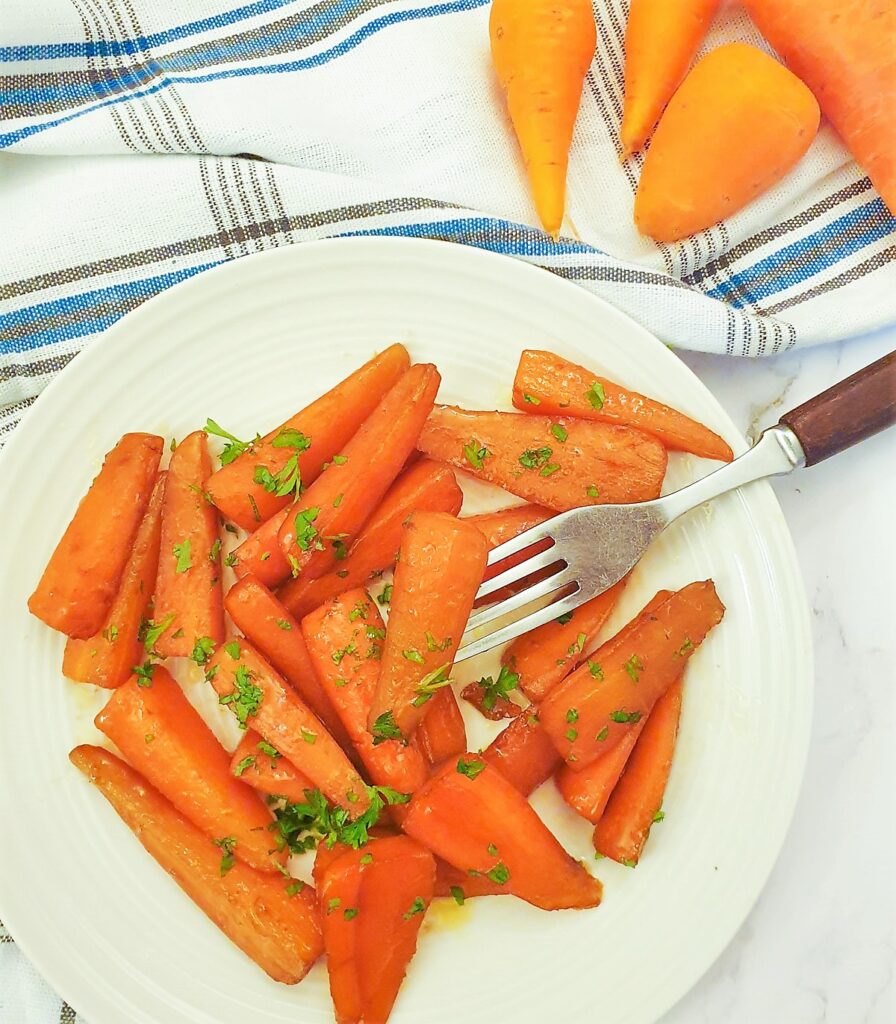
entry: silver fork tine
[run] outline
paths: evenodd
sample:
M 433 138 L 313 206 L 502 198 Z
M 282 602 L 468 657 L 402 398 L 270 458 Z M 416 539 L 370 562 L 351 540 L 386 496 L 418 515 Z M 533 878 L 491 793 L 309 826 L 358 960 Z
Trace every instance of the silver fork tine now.
M 455 663 L 464 661 L 490 650 L 558 617 L 566 612 L 575 609 L 582 602 L 576 600 L 577 592 L 573 593 L 483 637 L 463 645 L 458 651 L 455 657 Z M 496 606 L 503 611 L 506 601 Z
M 544 580 L 530 587 L 471 616 L 465 630 L 465 635 L 493 620 L 520 609 L 535 600 L 549 595 L 559 589 L 575 581 L 568 570 L 568 566 L 564 565 L 560 570 Z
M 564 560 L 557 555 L 553 547 L 552 547 L 508 569 L 482 584 L 477 592 L 477 600 L 483 598 L 507 585 L 512 584 L 538 570 Z
M 558 517 L 553 517 L 544 522 L 528 529 L 491 550 L 488 555 L 487 564 L 493 565 L 507 557 L 546 539 L 552 539 L 551 529 L 556 525 Z

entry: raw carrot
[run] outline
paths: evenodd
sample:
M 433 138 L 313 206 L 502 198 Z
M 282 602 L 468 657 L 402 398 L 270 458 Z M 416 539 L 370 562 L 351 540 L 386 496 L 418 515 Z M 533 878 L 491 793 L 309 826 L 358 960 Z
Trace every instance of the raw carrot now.
M 234 571 L 239 579 L 250 574 L 268 587 L 275 587 L 290 576 L 291 570 L 290 564 L 280 547 L 278 535 L 290 512 L 289 507 L 276 513 L 269 519 L 255 529 L 234 551 Z
M 526 499 L 559 511 L 590 504 L 638 501 L 659 496 L 668 456 L 658 440 L 631 427 L 567 418 L 466 410 L 449 406 L 437 406 L 429 418 L 417 443 L 420 450 Z
M 211 466 L 205 432 L 197 431 L 187 436 L 177 447 L 170 459 L 163 503 L 159 564 L 155 588 L 154 619 L 157 624 L 168 624 L 156 643 L 156 649 L 163 657 L 189 657 L 200 638 L 219 644 L 224 636 L 219 523 L 217 512 L 207 499 L 205 488 Z
M 705 229 L 737 212 L 780 180 L 803 156 L 817 133 L 820 113 L 813 94 L 798 78 L 766 53 L 743 43 L 730 43 L 714 50 L 698 62 L 667 106 L 646 155 L 634 207 L 634 217 L 638 230 L 660 242 L 673 242 Z
M 433 405 L 440 381 L 439 373 L 432 364 L 416 364 L 394 385 L 344 448 L 341 456 L 308 489 L 292 507 L 279 533 L 280 545 L 296 576 L 315 579 L 337 566 L 399 473 L 415 446 L 424 422 Z
M 230 758 L 230 770 L 233 775 L 257 791 L 272 796 L 280 796 L 293 803 L 305 802 L 305 790 L 315 789 L 311 781 L 295 768 L 291 762 L 253 730 L 248 729 Z
M 665 0 L 632 0 L 625 34 L 625 97 L 621 128 L 622 156 L 626 157 L 642 148 L 669 100 L 683 79 L 702 41 L 719 5 L 719 0 L 679 0 L 672 4 Z
M 250 531 L 290 503 L 289 493 L 281 493 L 295 471 L 306 487 L 319 476 L 325 464 L 340 452 L 385 394 L 409 367 L 409 356 L 403 345 L 396 344 L 380 353 L 326 393 L 266 435 L 210 476 L 207 487 L 214 503 L 227 518 Z
M 158 475 L 146 512 L 136 534 L 133 548 L 124 569 L 118 591 L 101 630 L 88 639 L 67 639 L 63 660 L 63 673 L 71 679 L 113 689 L 125 682 L 141 659 L 140 627 L 147 614 L 152 598 L 158 564 L 162 503 L 166 473 Z
M 666 405 L 629 390 L 580 366 L 547 351 L 525 350 L 521 355 L 513 385 L 513 405 L 522 411 L 552 416 L 559 415 L 610 422 L 635 427 L 657 438 L 666 449 L 686 451 L 704 458 L 729 461 L 734 457 L 731 448 L 721 437 L 702 424 Z
M 216 845 L 126 763 L 102 748 L 84 745 L 71 750 L 70 760 L 99 790 L 153 858 L 209 918 L 273 980 L 292 985 L 302 979 L 323 950 L 320 921 L 314 889 L 275 875 L 259 872 L 231 856 Z
M 436 866 L 434 897 L 453 897 L 461 906 L 466 899 L 483 896 L 494 896 L 509 895 L 505 885 L 500 885 L 482 874 L 473 875 L 459 869 L 439 858 L 435 858 Z
M 506 94 L 508 108 L 523 156 L 537 212 L 545 231 L 557 238 L 562 223 L 564 211 L 568 156 L 585 77 L 595 52 L 597 32 L 590 0 L 493 0 L 490 19 L 490 34 L 492 58 L 499 81 Z
M 388 733 L 408 739 L 425 714 L 433 692 L 446 685 L 485 567 L 487 549 L 484 537 L 476 527 L 443 513 L 420 512 L 412 514 L 406 526 L 394 579 L 389 622 L 377 688 L 369 714 L 369 726 L 375 737 Z
M 566 853 L 523 796 L 496 769 L 473 754 L 445 764 L 413 798 L 402 828 L 410 835 L 458 869 L 479 872 L 517 896 L 544 910 L 595 907 L 601 900 L 602 884 Z
M 465 724 L 455 694 L 449 686 L 437 691 L 424 708 L 425 714 L 417 729 L 414 737 L 431 765 L 438 766 L 448 758 L 456 756 L 465 751 L 467 746 Z
M 560 762 L 560 756 L 539 722 L 536 707 L 532 706 L 500 732 L 482 754 L 483 759 L 494 767 L 523 795 L 527 796 L 550 777 Z
M 101 470 L 92 483 L 56 547 L 28 604 L 30 612 L 53 628 L 76 638 L 90 638 L 102 628 L 118 591 L 121 578 L 130 555 L 134 538 L 148 506 L 156 479 L 163 445 L 162 438 L 151 434 L 127 433 L 106 456 Z
M 896 108 L 896 6 L 889 0 L 746 0 L 745 6 L 762 33 L 798 77 L 812 90 L 822 109 L 846 143 L 856 160 L 867 172 L 891 213 L 896 214 L 896 134 L 893 129 L 893 112 Z

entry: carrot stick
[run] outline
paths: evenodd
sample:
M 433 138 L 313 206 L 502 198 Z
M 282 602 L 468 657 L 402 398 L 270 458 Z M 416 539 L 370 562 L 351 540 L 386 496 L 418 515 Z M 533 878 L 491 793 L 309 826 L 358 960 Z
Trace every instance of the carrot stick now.
M 416 731 L 414 736 L 430 765 L 437 766 L 447 759 L 458 755 L 466 750 L 467 744 L 465 725 L 456 697 L 450 686 L 437 691 L 424 708 L 425 714 Z
M 421 460 L 402 473 L 390 489 L 378 509 L 374 512 L 338 569 L 311 581 L 302 577 L 287 581 L 278 593 L 278 597 L 299 620 L 338 594 L 367 584 L 394 564 L 401 541 L 404 522 L 412 511 L 435 511 L 456 515 L 461 507 L 463 495 L 450 468 L 428 460 Z
M 591 3 L 586 0 L 494 0 L 491 11 L 490 32 L 492 58 L 501 87 L 506 93 L 508 108 L 523 156 L 537 213 L 545 231 L 557 238 L 564 212 L 568 156 L 585 77 L 595 52 L 596 30 Z
M 499 733 L 483 753 L 483 759 L 497 769 L 523 796 L 527 796 L 550 777 L 560 762 L 560 756 L 538 720 L 537 708 L 531 706 Z
M 141 658 L 140 627 L 151 603 L 158 565 L 162 503 L 166 473 L 161 473 L 157 478 L 146 513 L 138 529 L 132 550 L 124 569 L 118 591 L 101 630 L 88 639 L 67 639 L 63 660 L 63 673 L 71 679 L 113 689 L 126 681 Z
M 481 874 L 473 875 L 457 868 L 436 857 L 436 875 L 434 897 L 453 897 L 461 906 L 466 899 L 483 896 L 492 896 L 509 895 L 505 885 L 500 885 Z
M 625 97 L 621 130 L 622 156 L 626 157 L 642 148 L 669 100 L 683 79 L 703 39 L 719 5 L 719 0 L 678 0 L 673 5 L 666 0 L 631 0 L 625 39 Z
M 380 353 L 318 399 L 273 430 L 210 476 L 207 487 L 214 503 L 224 515 L 243 528 L 251 531 L 290 503 L 289 493 L 279 494 L 276 479 L 286 485 L 294 467 L 305 487 L 319 476 L 325 464 L 340 452 L 385 394 L 409 367 L 409 357 L 405 348 L 397 343 Z M 294 455 L 297 460 L 293 468 L 286 465 Z
M 564 415 L 631 426 L 655 437 L 668 449 L 687 451 L 700 457 L 730 462 L 734 455 L 729 445 L 718 435 L 702 424 L 668 406 L 622 387 L 550 352 L 538 350 L 525 350 L 521 355 L 513 385 L 513 405 L 522 411 L 552 416 Z
M 248 729 L 230 758 L 230 772 L 237 778 L 259 792 L 268 795 L 282 797 L 293 804 L 306 801 L 305 790 L 314 789 L 314 785 L 271 745 L 253 730 Z
M 666 466 L 666 452 L 656 439 L 630 427 L 566 418 L 464 410 L 449 406 L 437 406 L 429 418 L 417 443 L 420 450 L 530 501 L 561 512 L 582 505 L 646 500 L 659 495 Z
M 527 902 L 546 910 L 590 907 L 599 904 L 603 886 L 563 849 L 526 800 L 495 768 L 472 754 L 444 765 L 412 800 L 402 828 L 444 860 L 461 870 L 480 872 Z
M 634 207 L 634 218 L 639 231 L 660 242 L 672 242 L 705 229 L 736 213 L 780 180 L 802 157 L 818 132 L 819 107 L 811 92 L 798 78 L 767 54 L 746 44 L 730 43 L 714 50 L 699 61 L 668 104 L 646 155 Z
M 220 644 L 224 636 L 219 523 L 217 512 L 206 499 L 205 486 L 211 468 L 205 432 L 197 431 L 187 436 L 177 447 L 170 459 L 163 504 L 159 564 L 156 582 L 154 609 L 155 622 L 168 624 L 156 643 L 156 650 L 164 657 L 189 657 L 201 637 Z
M 526 504 L 487 513 L 466 517 L 465 521 L 477 526 L 486 538 L 489 550 L 552 517 L 554 512 L 536 505 Z M 526 548 L 486 568 L 482 581 L 486 581 L 531 557 L 550 546 L 550 541 L 545 541 Z M 474 607 L 502 600 L 516 592 L 524 585 L 531 585 L 555 570 L 550 568 L 527 578 L 521 585 L 514 584 L 496 591 L 475 603 Z
M 387 723 L 391 734 L 409 738 L 426 713 L 432 693 L 446 685 L 484 570 L 487 554 L 485 538 L 475 526 L 442 513 L 413 513 L 406 526 L 394 578 L 390 616 L 377 688 L 369 714 L 369 726 L 375 737 Z
M 106 456 L 100 473 L 96 476 L 51 556 L 36 589 L 28 601 L 29 611 L 48 625 L 74 638 L 89 638 L 102 628 L 115 598 L 137 531 L 147 509 L 156 479 L 163 445 L 162 438 L 151 434 L 127 433 Z
M 238 578 L 252 575 L 267 587 L 274 587 L 289 577 L 291 572 L 290 564 L 280 547 L 278 535 L 290 512 L 289 507 L 276 513 L 269 519 L 255 529 L 234 551 L 234 570 Z
M 97 787 L 148 852 L 192 900 L 240 949 L 274 980 L 292 985 L 301 980 L 322 952 L 321 926 L 313 888 L 275 876 L 254 870 L 218 847 L 134 770 L 110 752 L 98 747 L 83 745 L 71 750 L 70 761 Z
M 296 576 L 315 578 L 335 568 L 395 479 L 414 448 L 426 417 L 431 409 L 440 381 L 438 372 L 432 364 L 417 364 L 410 369 L 387 394 L 344 449 L 343 453 L 292 507 L 279 533 L 280 544 Z
M 888 0 L 748 0 L 744 4 L 762 33 L 798 77 L 806 83 L 859 164 L 867 171 L 891 213 L 896 214 L 896 137 L 893 130 L 893 112 L 896 107 L 896 71 L 893 60 L 896 31 L 896 7 Z

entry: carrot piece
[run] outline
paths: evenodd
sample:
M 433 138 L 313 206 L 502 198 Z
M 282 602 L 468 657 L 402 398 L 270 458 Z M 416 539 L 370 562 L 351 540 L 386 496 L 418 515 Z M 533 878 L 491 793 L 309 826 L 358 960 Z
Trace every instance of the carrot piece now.
M 719 5 L 719 0 L 678 0 L 672 5 L 666 0 L 632 0 L 625 34 L 625 96 L 621 128 L 622 156 L 626 157 L 642 148 L 671 97 L 683 79 L 702 41 Z
M 540 706 L 539 719 L 559 752 L 574 770 L 579 771 L 613 748 L 640 719 L 649 714 L 655 702 L 680 674 L 685 664 L 714 625 L 721 621 L 725 610 L 711 581 L 692 583 L 675 593 L 653 610 L 639 616 L 626 643 L 620 642 L 601 655 L 602 660 L 583 665 L 550 692 Z
M 894 61 L 894 41 L 896 37 L 896 10 L 890 0 L 746 0 L 745 6 L 762 33 L 798 77 L 806 83 L 855 158 L 867 172 L 891 213 L 896 214 L 896 137 L 893 130 L 893 112 L 896 107 L 896 65 Z
M 593 839 L 596 850 L 618 862 L 635 865 L 639 860 L 653 823 L 658 819 L 676 745 L 682 699 L 682 681 L 680 677 L 657 702 L 637 741 L 620 778 L 595 829 Z
M 435 693 L 424 709 L 425 714 L 416 731 L 414 736 L 431 766 L 437 766 L 448 758 L 456 756 L 465 751 L 467 746 L 465 724 L 455 694 L 448 686 Z
M 289 507 L 275 514 L 251 533 L 234 551 L 234 570 L 238 578 L 252 575 L 267 587 L 274 587 L 290 576 L 291 571 L 290 564 L 280 547 L 278 535 L 290 512 Z
M 250 531 L 291 503 L 288 495 L 279 496 L 271 479 L 284 471 L 287 463 L 295 454 L 301 479 L 306 486 L 319 476 L 326 462 L 338 455 L 384 395 L 409 367 L 409 356 L 403 345 L 395 344 L 380 353 L 315 401 L 294 415 L 210 476 L 207 487 L 214 503 L 227 518 Z M 266 474 L 269 490 L 255 479 Z
M 631 426 L 655 437 L 668 449 L 687 451 L 700 457 L 730 462 L 734 455 L 728 443 L 707 427 L 676 410 L 636 392 L 630 391 L 613 382 L 550 352 L 538 350 L 525 350 L 521 355 L 513 385 L 513 405 L 524 412 L 534 411 L 543 415 L 564 415 Z
M 416 364 L 395 384 L 345 447 L 339 463 L 335 461 L 292 507 L 279 533 L 279 541 L 295 575 L 309 579 L 321 576 L 332 568 L 357 536 L 399 473 L 415 446 L 424 422 L 433 405 L 440 381 L 439 373 L 432 364 Z
M 125 435 L 106 456 L 102 468 L 93 481 L 56 547 L 28 604 L 30 612 L 51 627 L 78 639 L 91 637 L 102 628 L 117 594 L 122 576 L 130 555 L 133 541 L 148 506 L 156 479 L 164 440 L 153 434 L 131 433 Z
M 413 513 L 407 523 L 394 578 L 390 616 L 377 688 L 369 714 L 369 727 L 376 737 L 388 718 L 388 725 L 402 736 L 409 737 L 426 713 L 426 706 L 434 690 L 446 685 L 485 567 L 487 548 L 483 535 L 475 526 L 442 513 Z
M 465 686 L 461 692 L 461 697 L 475 708 L 487 719 L 493 721 L 500 721 L 510 718 L 517 718 L 524 709 L 512 701 L 500 691 L 490 692 L 485 685 L 491 677 L 487 679 L 471 682 Z M 513 673 L 509 681 L 513 684 Z M 511 688 L 515 688 L 515 682 Z
M 166 473 L 158 475 L 146 512 L 136 534 L 134 545 L 123 572 L 119 589 L 101 630 L 88 639 L 67 639 L 63 659 L 63 674 L 70 679 L 113 689 L 126 681 L 141 658 L 140 625 L 147 615 L 155 583 L 159 553 L 162 502 Z
M 420 450 L 526 499 L 559 511 L 596 503 L 617 503 L 646 500 L 659 495 L 666 467 L 667 453 L 656 439 L 630 427 L 572 419 L 499 412 L 470 411 L 448 406 L 437 406 L 429 417 L 418 442 Z
M 457 869 L 480 872 L 496 883 L 506 886 L 507 891 L 544 910 L 595 907 L 601 900 L 602 885 L 566 853 L 523 796 L 496 769 L 473 754 L 445 764 L 413 798 L 402 828 Z
M 581 816 L 596 824 L 600 818 L 621 775 L 638 738 L 649 718 L 644 716 L 611 750 L 599 757 L 580 772 L 572 771 L 566 764 L 560 767 L 555 776 L 557 787 L 565 802 Z M 672 690 L 671 686 L 656 705 Z
M 465 517 L 465 521 L 477 526 L 486 538 L 489 550 L 550 518 L 555 514 L 553 510 L 530 504 L 525 504 L 487 513 Z M 509 569 L 549 547 L 550 541 L 545 541 L 526 548 L 486 568 L 483 582 Z M 475 603 L 474 607 L 502 600 L 516 592 L 523 586 L 531 585 L 557 570 L 550 568 L 534 574 L 521 583 L 502 588 Z
M 69 760 L 97 787 L 148 852 L 225 935 L 274 980 L 291 985 L 301 980 L 322 952 L 321 926 L 313 889 L 270 874 L 259 872 L 238 860 L 232 860 L 203 833 L 124 761 L 100 747 L 84 745 L 72 749 Z
M 155 590 L 154 615 L 156 623 L 169 623 L 156 643 L 156 650 L 164 657 L 189 657 L 200 637 L 219 644 L 224 637 L 219 524 L 217 512 L 206 498 L 205 487 L 210 471 L 210 460 L 205 432 L 197 431 L 187 436 L 177 447 L 170 460 L 163 502 L 159 563 Z
M 346 808 L 353 814 L 365 811 L 369 804 L 364 782 L 344 752 L 320 721 L 292 690 L 280 674 L 245 640 L 236 640 L 221 646 L 212 659 L 206 674 L 223 703 L 229 704 L 243 727 L 250 721 L 256 731 L 314 783 L 327 799 Z
M 499 733 L 483 753 L 483 759 L 499 771 L 501 775 L 526 797 L 551 776 L 560 761 L 560 756 L 538 720 L 537 708 L 531 706 Z
M 489 21 L 492 58 L 501 87 L 506 93 L 508 108 L 523 156 L 537 213 L 545 231 L 556 238 L 559 234 L 564 212 L 568 156 L 585 77 L 595 52 L 597 32 L 590 0 L 494 0 Z
M 301 577 L 287 581 L 277 594 L 279 598 L 299 620 L 338 594 L 367 584 L 379 574 L 393 566 L 401 543 L 404 523 L 410 513 L 416 511 L 433 511 L 457 515 L 462 504 L 463 494 L 451 469 L 443 465 L 424 459 L 405 470 L 390 489 L 378 509 L 374 512 L 338 569 L 316 579 L 308 580 Z
M 658 126 L 646 156 L 634 206 L 634 218 L 639 231 L 660 242 L 673 242 L 705 229 L 737 212 L 780 180 L 803 156 L 817 132 L 820 114 L 815 97 L 799 79 L 769 55 L 747 44 L 731 43 L 715 49 L 699 61 L 672 98 Z
M 248 729 L 230 758 L 230 770 L 233 775 L 260 793 L 273 796 L 280 796 L 292 803 L 301 803 L 305 801 L 305 790 L 314 788 L 312 783 L 272 746 L 253 730 Z
M 230 767 L 230 757 L 167 671 L 157 664 L 153 671 L 151 685 L 144 686 L 133 676 L 115 692 L 95 720 L 96 727 L 112 740 L 134 768 L 142 773 L 179 811 L 212 839 L 233 838 L 233 854 L 260 871 L 277 871 L 284 858 L 271 853 L 275 843 L 267 829 L 273 818 L 258 796 L 234 779 Z
M 439 858 L 435 858 L 436 866 L 434 897 L 453 897 L 461 906 L 466 899 L 483 896 L 491 896 L 510 895 L 505 885 L 499 885 L 483 874 L 472 875 L 468 872 L 459 869 Z

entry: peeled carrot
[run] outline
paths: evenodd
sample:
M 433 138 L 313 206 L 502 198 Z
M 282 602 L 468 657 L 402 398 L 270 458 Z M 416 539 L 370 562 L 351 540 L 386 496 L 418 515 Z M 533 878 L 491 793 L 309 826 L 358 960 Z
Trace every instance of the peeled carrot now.
M 547 735 L 538 720 L 537 709 L 533 706 L 518 717 L 499 733 L 483 753 L 483 759 L 495 767 L 522 795 L 527 796 L 550 777 L 560 762 L 560 757 L 552 741 Z
M 234 551 L 234 570 L 238 578 L 252 575 L 267 587 L 275 587 L 290 576 L 290 564 L 280 547 L 278 535 L 290 512 L 289 507 L 276 513 L 269 519 L 257 527 Z
M 732 43 L 719 47 L 698 62 L 670 101 L 655 133 L 645 160 L 633 209 L 638 230 L 660 242 L 672 242 L 705 229 L 737 212 L 780 180 L 803 156 L 817 133 L 820 113 L 814 96 L 798 78 L 766 53 L 746 44 Z
M 485 567 L 487 549 L 484 537 L 476 527 L 443 513 L 413 513 L 406 526 L 394 579 L 389 622 L 377 688 L 369 714 L 369 727 L 376 737 L 388 725 L 388 731 L 408 739 L 425 715 L 433 692 L 446 685 Z
M 888 0 L 745 0 L 745 7 L 765 37 L 795 73 L 811 89 L 825 113 L 844 140 L 858 163 L 867 171 L 891 213 L 896 214 L 896 134 L 892 125 L 896 100 L 896 7 Z
M 272 796 L 280 796 L 293 803 L 302 803 L 306 801 L 305 790 L 314 789 L 313 783 L 293 766 L 291 762 L 253 730 L 248 729 L 230 758 L 230 770 L 233 775 L 257 791 Z
M 719 0 L 678 0 L 671 4 L 666 0 L 631 0 L 625 39 L 625 97 L 621 130 L 622 156 L 626 157 L 642 148 L 666 105 L 684 77 L 702 41 L 719 5 Z
M 437 691 L 425 707 L 426 712 L 416 731 L 414 737 L 430 764 L 436 767 L 447 759 L 458 755 L 467 749 L 465 724 L 455 694 L 449 686 Z
M 167 627 L 156 642 L 156 649 L 163 657 L 190 657 L 200 637 L 220 644 L 224 636 L 219 523 L 217 511 L 207 500 L 205 489 L 211 466 L 205 432 L 197 431 L 187 436 L 177 447 L 170 459 L 163 503 L 159 564 L 155 590 L 154 619 L 157 624 L 168 622 Z
M 461 906 L 466 899 L 483 896 L 494 896 L 509 895 L 505 885 L 500 885 L 482 874 L 473 875 L 459 869 L 439 858 L 435 858 L 436 862 L 436 875 L 434 897 L 453 897 Z
M 325 464 L 340 452 L 385 394 L 409 367 L 409 356 L 403 345 L 396 344 L 380 353 L 311 404 L 291 417 L 209 477 L 207 488 L 214 503 L 225 516 L 246 530 L 252 530 L 290 503 L 289 495 L 277 495 L 278 486 L 273 478 L 282 473 L 292 457 L 296 456 L 296 468 L 306 486 L 319 476 Z
M 399 473 L 415 446 L 424 422 L 433 404 L 440 382 L 438 371 L 432 364 L 416 364 L 394 385 L 344 448 L 340 461 L 335 460 L 292 507 L 279 533 L 281 548 L 289 561 L 294 575 L 308 579 L 320 576 L 334 568 L 363 527 Z
M 163 438 L 150 434 L 126 434 L 106 456 L 100 473 L 96 476 L 51 556 L 36 589 L 28 601 L 29 611 L 50 626 L 74 638 L 89 638 L 102 628 L 114 601 L 137 531 L 147 509 L 156 479 L 163 445 Z
M 465 517 L 465 521 L 477 526 L 486 538 L 489 550 L 552 517 L 555 511 L 536 505 L 526 504 L 502 509 L 494 512 Z M 544 541 L 526 548 L 486 568 L 483 581 L 488 580 L 551 546 L 549 541 Z M 475 603 L 474 607 L 502 600 L 516 592 L 523 585 L 531 585 L 556 570 L 549 568 L 540 573 L 531 575 L 521 584 L 514 584 L 500 589 Z
M 406 832 L 459 870 L 481 872 L 511 893 L 544 910 L 597 906 L 601 898 L 602 884 L 567 854 L 527 801 L 496 769 L 473 754 L 445 764 L 412 800 L 403 827 Z
M 226 850 L 218 847 L 142 777 L 120 759 L 102 748 L 84 745 L 71 750 L 70 760 L 99 790 L 153 858 L 209 918 L 273 980 L 292 985 L 301 980 L 322 952 L 321 926 L 314 890 L 286 878 L 257 871 L 235 858 L 228 862 Z
M 595 52 L 597 32 L 590 0 L 493 0 L 490 21 L 491 52 L 498 79 L 506 94 L 509 111 L 524 159 L 537 212 L 545 231 L 557 238 L 563 218 L 569 151 L 585 78 Z
M 63 673 L 71 679 L 113 689 L 125 682 L 141 659 L 140 627 L 151 603 L 158 564 L 162 503 L 166 473 L 158 475 L 146 512 L 136 534 L 133 548 L 124 569 L 118 591 L 101 630 L 88 639 L 67 639 L 63 660 Z
M 420 450 L 528 500 L 561 512 L 582 505 L 646 500 L 659 495 L 666 467 L 667 453 L 656 439 L 633 428 L 569 418 L 467 410 L 449 406 L 437 406 L 429 418 L 417 443 Z
M 704 458 L 729 461 L 734 457 L 731 448 L 721 437 L 702 424 L 668 406 L 622 387 L 548 351 L 525 350 L 521 355 L 513 385 L 513 405 L 521 411 L 553 416 L 564 415 L 631 426 L 655 437 L 668 449 L 686 451 Z

